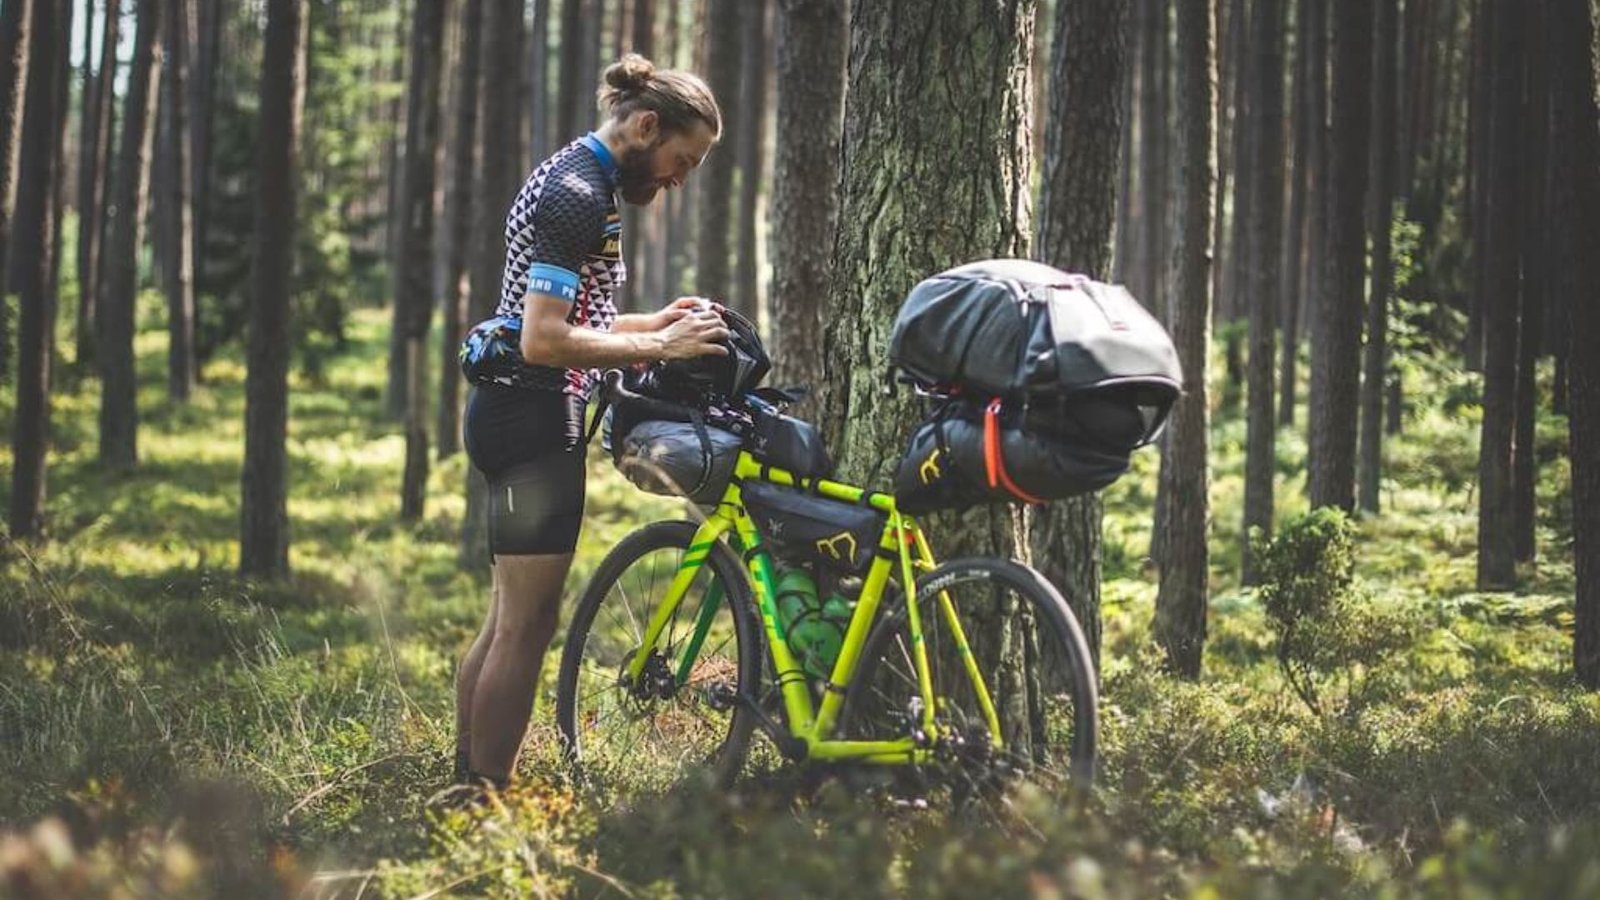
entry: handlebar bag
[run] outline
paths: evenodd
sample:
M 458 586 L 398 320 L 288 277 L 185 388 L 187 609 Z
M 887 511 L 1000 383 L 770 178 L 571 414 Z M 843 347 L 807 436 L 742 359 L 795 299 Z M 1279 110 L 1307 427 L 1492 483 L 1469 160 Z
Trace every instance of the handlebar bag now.
M 833 462 L 825 446 L 819 430 L 812 423 L 778 412 L 758 409 L 754 415 L 754 431 L 751 442 L 752 453 L 760 461 L 788 471 L 798 477 L 826 477 L 832 474 Z

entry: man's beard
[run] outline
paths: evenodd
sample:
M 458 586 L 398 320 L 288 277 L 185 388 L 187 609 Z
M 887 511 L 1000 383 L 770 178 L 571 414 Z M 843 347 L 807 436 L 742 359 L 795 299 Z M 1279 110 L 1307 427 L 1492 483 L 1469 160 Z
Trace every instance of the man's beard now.
M 660 139 L 647 148 L 631 148 L 623 152 L 618 164 L 618 180 L 620 193 L 625 201 L 635 205 L 646 205 L 652 202 L 659 189 L 659 184 L 653 175 L 651 163 L 653 152 L 662 143 Z

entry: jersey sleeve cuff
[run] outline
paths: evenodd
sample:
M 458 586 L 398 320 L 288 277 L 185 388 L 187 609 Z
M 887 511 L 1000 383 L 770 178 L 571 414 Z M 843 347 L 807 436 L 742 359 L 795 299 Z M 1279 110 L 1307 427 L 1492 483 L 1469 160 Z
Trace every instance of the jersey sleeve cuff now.
M 558 266 L 542 263 L 535 263 L 530 268 L 528 278 L 528 291 L 550 295 L 569 302 L 576 302 L 580 277 L 575 272 Z

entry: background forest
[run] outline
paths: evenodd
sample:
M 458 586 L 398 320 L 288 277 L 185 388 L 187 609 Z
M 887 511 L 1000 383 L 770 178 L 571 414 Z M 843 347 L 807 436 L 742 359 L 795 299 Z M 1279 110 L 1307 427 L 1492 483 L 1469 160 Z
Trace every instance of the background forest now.
M 0 0 L 0 412 L 7 530 L 0 563 L 0 896 L 853 896 L 1600 896 L 1600 273 L 1599 0 L 201 0 Z M 985 550 L 1028 558 L 1066 593 L 1100 663 L 1105 776 L 1083 808 L 1034 785 L 976 816 L 841 782 L 777 774 L 722 794 L 692 783 L 665 792 L 570 784 L 561 773 L 543 688 L 518 789 L 489 809 L 428 819 L 426 799 L 449 780 L 454 666 L 480 624 L 489 583 L 480 494 L 461 451 L 457 337 L 497 299 L 506 208 L 534 163 L 595 125 L 598 72 L 627 50 L 704 74 L 724 107 L 725 137 L 683 189 L 628 213 L 626 306 L 645 311 L 685 293 L 718 297 L 760 321 L 781 383 L 805 383 L 845 478 L 884 485 L 917 415 L 912 397 L 882 392 L 888 328 L 906 291 L 922 277 L 972 259 L 1021 255 L 1126 284 L 1173 332 L 1189 383 L 1163 442 L 1105 493 L 1031 509 L 982 509 L 934 520 L 941 551 Z M 680 508 L 634 489 L 593 449 L 586 525 L 569 596 L 624 533 Z

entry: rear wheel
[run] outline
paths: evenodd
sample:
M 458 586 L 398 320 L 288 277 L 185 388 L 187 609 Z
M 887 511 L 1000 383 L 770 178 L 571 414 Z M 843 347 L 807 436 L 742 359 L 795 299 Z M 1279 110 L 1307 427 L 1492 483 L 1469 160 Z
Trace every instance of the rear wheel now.
M 949 561 L 918 580 L 916 596 L 933 689 L 936 735 L 930 736 L 935 761 L 920 772 L 924 783 L 942 783 L 958 794 L 988 793 L 1019 776 L 1061 783 L 1074 792 L 1087 792 L 1094 778 L 1098 735 L 1096 682 L 1083 632 L 1059 592 L 1033 569 L 1008 560 L 975 558 Z M 906 610 L 903 604 L 876 624 L 863 650 L 860 668 L 848 687 L 840 724 L 844 735 L 865 740 L 920 734 L 923 710 Z M 996 747 L 988 719 L 940 601 L 941 593 L 949 597 L 997 717 L 1003 744 Z
M 737 558 L 721 540 L 712 545 L 691 586 L 648 654 L 640 677 L 628 678 L 626 667 L 641 648 L 645 632 L 687 554 L 697 527 L 690 522 L 657 522 L 630 534 L 606 556 L 581 596 L 569 629 L 558 676 L 557 723 L 565 751 L 585 775 L 635 788 L 662 788 L 678 781 L 695 769 L 708 768 L 718 783 L 728 784 L 738 775 L 755 719 L 732 698 L 754 692 L 760 671 L 760 645 L 749 585 Z

